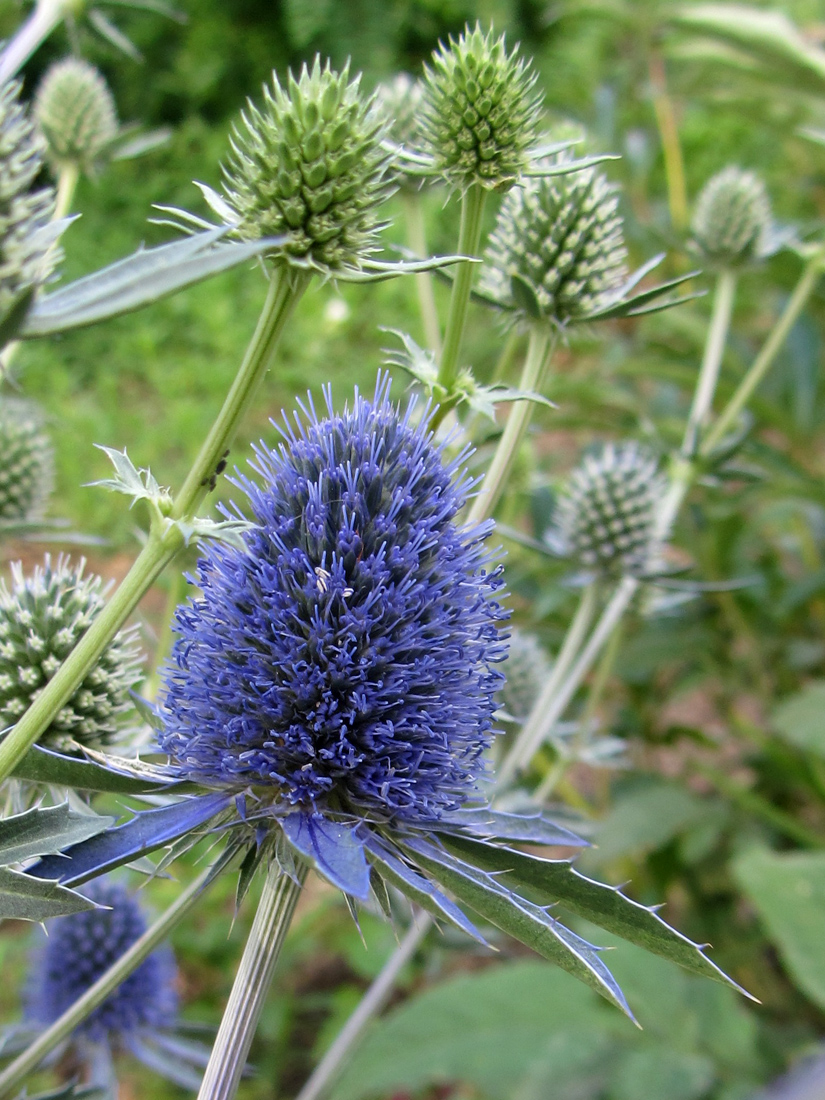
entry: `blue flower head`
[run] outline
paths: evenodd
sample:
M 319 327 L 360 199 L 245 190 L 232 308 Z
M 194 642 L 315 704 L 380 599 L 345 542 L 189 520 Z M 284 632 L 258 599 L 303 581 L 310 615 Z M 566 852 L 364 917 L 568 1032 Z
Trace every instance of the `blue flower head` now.
M 252 466 L 259 479 L 238 476 L 233 483 L 247 495 L 255 523 L 243 549 L 214 544 L 197 565 L 201 594 L 179 610 L 174 624 L 178 637 L 165 678 L 160 743 L 187 776 L 206 785 L 251 788 L 257 797 L 291 811 L 422 827 L 476 796 L 502 676 L 493 668 L 506 654 L 497 624 L 504 614 L 493 596 L 503 583 L 483 543 L 490 526 L 463 527 L 457 519 L 472 484 L 462 465 L 465 454 L 451 461 L 434 441 L 426 417 L 414 420 L 414 401 L 402 412 L 390 402 L 388 379 L 383 378 L 370 401 L 357 393 L 351 407 L 336 415 L 327 392 L 328 415 L 319 419 L 311 402 L 292 427 L 286 420 L 277 449 L 258 445 Z

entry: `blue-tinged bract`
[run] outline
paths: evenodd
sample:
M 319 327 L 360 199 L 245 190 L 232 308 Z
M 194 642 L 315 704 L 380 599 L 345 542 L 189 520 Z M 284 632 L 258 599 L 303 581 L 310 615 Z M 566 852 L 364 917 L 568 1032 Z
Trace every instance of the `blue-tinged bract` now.
M 497 624 L 504 614 L 493 596 L 503 583 L 483 543 L 490 526 L 463 527 L 457 519 L 472 484 L 458 459 L 449 460 L 433 440 L 426 416 L 416 422 L 414 402 L 403 412 L 390 403 L 385 379 L 371 401 L 356 393 L 353 405 L 336 415 L 327 393 L 328 415 L 319 419 L 311 403 L 305 417 L 283 428 L 283 440 L 275 450 L 259 444 L 252 466 L 259 480 L 238 477 L 257 525 L 246 537 L 246 549 L 214 544 L 199 562 L 197 581 L 203 593 L 179 610 L 174 624 L 178 637 L 165 678 L 160 743 L 187 776 L 206 784 L 253 789 L 258 798 L 291 811 L 409 826 L 427 825 L 477 795 L 483 753 L 489 742 L 501 675 L 493 667 L 506 655 Z

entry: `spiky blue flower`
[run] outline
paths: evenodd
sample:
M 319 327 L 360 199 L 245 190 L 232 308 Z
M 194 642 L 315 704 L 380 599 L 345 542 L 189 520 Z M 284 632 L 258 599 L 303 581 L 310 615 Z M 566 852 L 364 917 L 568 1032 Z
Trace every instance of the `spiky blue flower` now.
M 493 595 L 503 583 L 483 544 L 490 525 L 466 528 L 457 521 L 471 485 L 460 458 L 450 461 L 433 441 L 427 418 L 414 421 L 414 402 L 402 413 L 389 402 L 387 381 L 380 381 L 372 401 L 356 394 L 353 406 L 336 415 L 327 393 L 328 416 L 319 419 L 310 401 L 305 418 L 283 428 L 283 441 L 275 450 L 259 444 L 252 466 L 260 480 L 237 477 L 257 525 L 246 537 L 245 550 L 215 543 L 199 562 L 197 578 L 202 594 L 180 610 L 174 623 L 178 638 L 165 679 L 160 743 L 189 777 L 210 785 L 253 787 L 257 794 L 291 808 L 385 822 L 419 824 L 434 821 L 476 794 L 501 676 L 493 667 L 506 654 L 496 623 L 504 616 Z

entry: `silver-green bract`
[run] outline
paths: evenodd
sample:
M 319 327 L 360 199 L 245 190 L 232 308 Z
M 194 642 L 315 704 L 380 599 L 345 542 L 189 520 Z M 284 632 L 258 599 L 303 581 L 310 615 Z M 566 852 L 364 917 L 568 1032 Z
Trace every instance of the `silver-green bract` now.
M 557 507 L 555 522 L 560 543 L 565 553 L 587 570 L 606 575 L 643 574 L 654 565 L 659 547 L 656 535 L 657 514 L 667 483 L 658 472 L 656 458 L 635 442 L 621 444 L 607 443 L 599 453 L 586 455 L 580 464 L 570 475 Z
M 99 71 L 83 60 L 69 57 L 51 66 L 38 87 L 34 103 L 35 118 L 47 142 L 49 158 L 58 169 L 66 165 L 74 165 L 87 172 L 92 171 L 118 135 L 117 115 L 111 92 Z
M 33 521 L 42 518 L 53 483 L 53 449 L 40 412 L 33 403 L 19 399 L 5 397 L 0 402 L 0 522 Z
M 59 259 L 59 251 L 53 247 L 54 236 L 49 223 L 54 209 L 55 197 L 53 188 L 35 188 L 35 181 L 43 166 L 45 141 L 35 129 L 19 100 L 20 84 L 14 81 L 0 87 L 0 323 L 4 320 L 18 303 L 41 285 L 48 277 Z
M 425 93 L 421 118 L 423 146 L 433 159 L 433 170 L 459 191 L 477 183 L 486 189 L 503 191 L 509 189 L 528 165 L 529 154 L 537 139 L 541 117 L 541 99 L 536 90 L 536 76 L 518 55 L 518 47 L 508 53 L 504 36 L 496 38 L 491 29 L 485 35 L 478 25 L 434 52 L 431 66 L 425 66 Z
M 544 648 L 533 634 L 513 627 L 510 632 L 508 655 L 501 667 L 506 681 L 497 694 L 497 700 L 506 717 L 518 720 L 524 720 L 531 711 L 552 668 L 551 663 Z
M 99 575 L 84 575 L 85 561 L 74 564 L 61 556 L 54 566 L 47 554 L 44 564 L 27 577 L 20 563 L 12 564 L 11 586 L 0 582 L 0 724 L 10 726 L 25 712 L 105 604 L 105 586 Z M 133 628 L 120 631 L 65 705 L 59 711 L 41 739 L 42 745 L 62 747 L 73 741 L 93 748 L 113 743 L 128 723 L 133 712 L 129 693 L 140 679 L 139 656 Z
M 693 248 L 700 254 L 704 263 L 714 267 L 737 267 L 758 261 L 772 252 L 771 240 L 773 235 L 770 202 L 763 182 L 755 173 L 732 166 L 728 166 L 709 180 L 702 189 L 697 200 L 691 226 Z
M 372 100 L 364 98 L 359 91 L 360 76 L 350 81 L 348 65 L 339 74 L 316 58 L 311 69 L 303 66 L 297 81 L 290 71 L 284 88 L 274 73 L 271 87 L 264 87 L 264 102 L 260 108 L 250 102 L 232 136 L 232 151 L 224 168 L 226 197 L 236 219 L 236 231 L 245 239 L 285 236 L 286 240 L 268 253 L 272 258 L 331 274 L 358 266 L 378 249 L 379 208 L 391 190 L 388 176 L 393 154 L 382 145 L 385 125 Z
M 527 321 L 543 320 L 560 325 L 583 320 L 620 293 L 628 278 L 622 220 L 618 211 L 618 189 L 596 170 L 589 169 L 565 175 L 526 180 L 504 198 L 484 259 L 479 291 L 499 306 Z

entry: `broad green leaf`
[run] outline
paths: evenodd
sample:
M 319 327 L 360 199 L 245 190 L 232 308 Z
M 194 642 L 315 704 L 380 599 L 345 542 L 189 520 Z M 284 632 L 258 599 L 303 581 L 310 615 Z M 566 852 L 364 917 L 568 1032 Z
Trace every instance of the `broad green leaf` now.
M 825 1007 L 825 852 L 805 852 L 777 853 L 764 849 L 754 848 L 743 855 L 733 864 L 735 878 L 756 909 L 771 939 L 778 948 L 782 961 L 800 988 L 821 1008 Z
M 702 953 L 701 948 L 664 922 L 654 911 L 628 898 L 618 889 L 590 879 L 578 873 L 568 861 L 548 860 L 512 849 L 462 837 L 442 835 L 444 845 L 472 865 L 496 874 L 496 880 L 530 896 L 542 905 L 559 903 L 572 912 L 641 947 L 674 962 L 695 973 L 729 984 L 735 984 Z
M 707 809 L 707 801 L 692 794 L 677 784 L 655 780 L 621 791 L 608 815 L 598 824 L 594 838 L 595 849 L 588 861 L 589 866 L 596 861 L 601 865 L 626 855 L 638 856 L 654 851 L 680 834 L 691 825 L 702 819 Z
M 610 1100 L 695 1100 L 706 1095 L 715 1077 L 713 1062 L 705 1056 L 660 1048 L 645 1048 L 626 1052 L 611 1075 Z
M 37 808 L 0 820 L 0 865 L 16 864 L 38 856 L 58 853 L 69 846 L 85 840 L 102 832 L 114 822 L 114 818 L 88 814 L 80 814 L 70 809 L 67 802 L 57 806 Z
M 49 918 L 96 908 L 94 903 L 74 891 L 53 882 L 40 880 L 23 873 L 0 867 L 0 919 L 16 919 L 40 922 Z
M 771 725 L 779 735 L 794 746 L 821 756 L 825 756 L 825 681 L 820 680 L 809 684 L 800 691 L 784 700 L 773 710 L 770 720 Z

